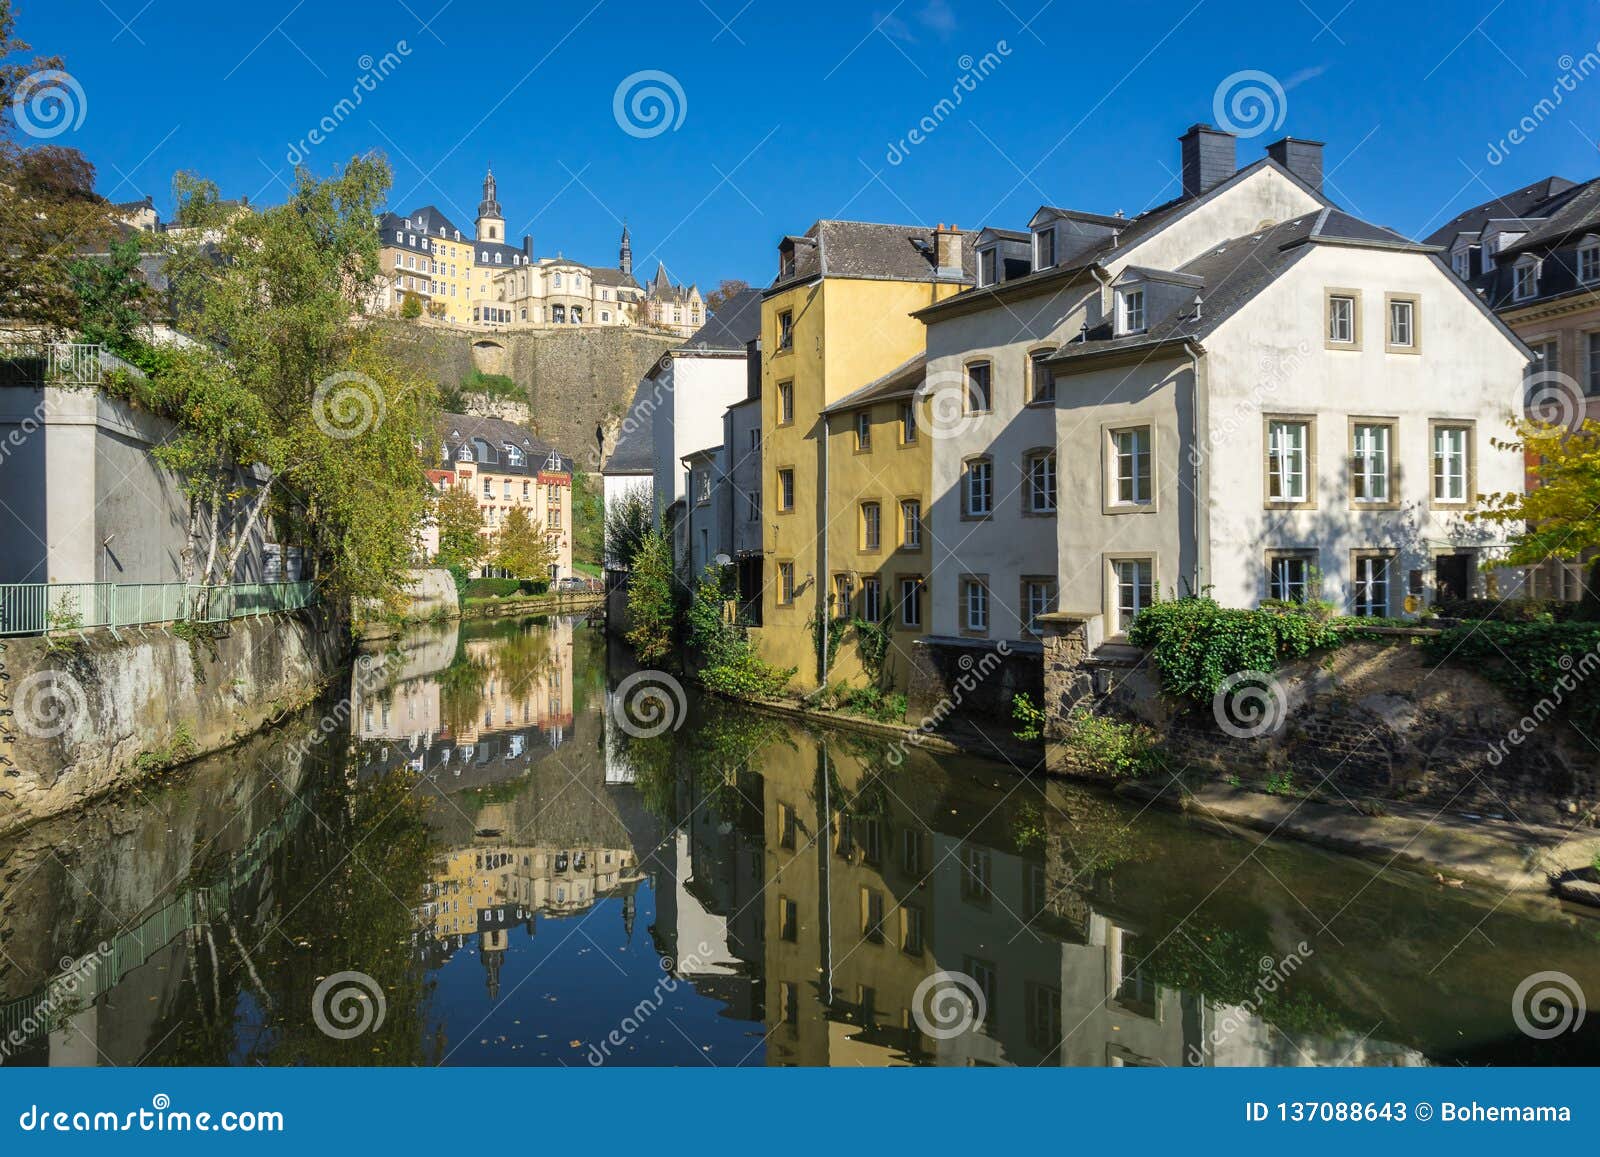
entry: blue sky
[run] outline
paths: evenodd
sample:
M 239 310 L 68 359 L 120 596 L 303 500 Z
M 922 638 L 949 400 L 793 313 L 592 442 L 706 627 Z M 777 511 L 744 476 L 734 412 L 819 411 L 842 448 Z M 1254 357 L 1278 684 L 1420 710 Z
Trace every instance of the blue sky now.
M 1041 202 L 1130 215 L 1177 193 L 1178 135 L 1193 121 L 1217 121 L 1216 93 L 1228 81 L 1266 92 L 1275 128 L 1239 142 L 1241 164 L 1282 133 L 1326 140 L 1331 196 L 1347 209 L 1412 235 L 1426 234 L 1462 208 L 1554 172 L 1579 180 L 1600 171 L 1600 5 L 1512 5 L 1490 0 L 1423 6 L 1373 0 L 1293 0 L 1263 5 L 1206 0 L 1088 8 L 1062 0 L 919 0 L 794 4 L 762 0 L 487 2 L 483 0 L 19 0 L 19 33 L 39 50 L 61 54 L 83 93 L 82 123 L 54 139 L 81 148 L 98 167 L 101 191 L 119 201 L 152 194 L 165 212 L 172 173 L 187 167 L 217 180 L 226 195 L 280 200 L 293 148 L 321 173 L 365 149 L 383 149 L 395 167 L 394 209 L 432 203 L 469 228 L 485 163 L 494 163 L 510 235 L 533 234 L 535 252 L 612 263 L 623 217 L 632 229 L 637 267 L 664 260 L 674 278 L 711 286 L 725 276 L 770 281 L 778 238 L 823 217 L 1021 227 Z M 668 73 L 659 86 L 676 109 L 665 129 L 614 115 L 619 84 L 639 72 Z M 306 138 L 325 116 L 337 122 L 321 145 Z M 361 105 L 342 115 L 334 106 L 361 90 Z M 934 126 L 917 145 L 908 136 L 925 117 Z M 958 88 L 960 107 L 935 111 Z M 1527 117 L 1522 143 L 1507 137 Z M 1559 107 L 1535 108 L 1559 90 Z

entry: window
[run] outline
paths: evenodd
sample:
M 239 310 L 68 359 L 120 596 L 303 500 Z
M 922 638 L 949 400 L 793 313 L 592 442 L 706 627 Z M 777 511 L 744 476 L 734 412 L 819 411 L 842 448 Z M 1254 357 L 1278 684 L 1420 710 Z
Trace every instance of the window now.
M 882 596 L 881 581 L 875 577 L 867 577 L 862 580 L 862 614 L 864 619 L 869 622 L 876 623 L 882 620 Z
M 795 564 L 791 562 L 779 562 L 778 567 L 779 576 L 778 591 L 778 603 L 784 605 L 793 603 L 795 598 Z
M 978 362 L 967 366 L 967 387 L 965 395 L 966 412 L 970 414 L 991 412 L 992 406 L 991 375 L 991 365 L 987 362 Z
M 921 504 L 919 499 L 905 499 L 900 501 L 901 528 L 900 543 L 905 549 L 921 549 Z
M 969 633 L 987 633 L 989 620 L 989 593 L 986 583 L 980 578 L 964 578 L 961 584 L 962 614 L 963 630 Z
M 1143 289 L 1131 289 L 1123 292 L 1120 296 L 1122 309 L 1121 332 L 1125 334 L 1136 334 L 1146 330 L 1145 297 Z
M 1339 294 L 1330 294 L 1327 300 L 1327 340 L 1329 344 L 1349 346 L 1357 344 L 1357 318 L 1356 299 L 1353 295 Z
M 712 487 L 709 469 L 701 468 L 694 471 L 695 485 L 695 496 L 697 505 L 709 504 L 712 496 Z
M 1035 270 L 1043 270 L 1054 266 L 1056 262 L 1055 253 L 1055 235 L 1053 226 L 1034 233 L 1035 251 Z
M 1468 428 L 1464 426 L 1436 425 L 1433 431 L 1433 500 L 1437 503 L 1465 503 L 1468 499 Z
M 903 402 L 899 408 L 899 424 L 901 445 L 911 445 L 916 443 L 918 439 L 917 425 L 915 416 L 914 403 L 910 402 Z
M 798 909 L 796 901 L 780 896 L 779 901 L 779 912 L 780 938 L 785 941 L 793 942 L 797 941 L 798 933 Z
M 1531 259 L 1524 259 L 1513 266 L 1513 299 L 1521 301 L 1532 297 L 1537 293 L 1538 263 Z
M 1060 989 L 1030 981 L 1024 984 L 1025 1004 L 1025 1033 L 1030 1047 L 1047 1055 L 1055 1052 L 1063 1042 L 1061 1007 L 1063 994 Z
M 1054 580 L 1045 578 L 1032 578 L 1023 580 L 1023 627 L 1026 632 L 1036 634 L 1040 633 L 1039 617 L 1052 611 L 1056 596 Z
M 912 876 L 921 877 L 923 873 L 924 854 L 922 834 L 914 828 L 908 827 L 903 829 L 901 865 L 905 873 Z
M 1358 503 L 1386 503 L 1390 501 L 1391 426 L 1387 424 L 1356 423 L 1353 430 L 1352 465 L 1352 488 L 1354 501 Z
M 1152 604 L 1154 589 L 1152 560 L 1146 558 L 1117 560 L 1114 564 L 1116 587 L 1116 626 L 1119 633 L 1125 633 L 1138 614 Z
M 1057 352 L 1051 348 L 1032 352 L 1029 359 L 1030 377 L 1030 403 L 1035 404 L 1053 404 L 1056 398 L 1056 386 L 1053 371 L 1047 366 L 1047 360 Z
M 1587 339 L 1586 392 L 1591 395 L 1600 395 L 1600 333 L 1589 333 Z
M 1383 617 L 1389 615 L 1390 557 L 1377 555 L 1363 555 L 1354 558 L 1354 577 L 1351 606 L 1353 615 L 1365 617 Z
M 1302 555 L 1281 555 L 1269 558 L 1268 563 L 1269 574 L 1268 598 L 1284 602 L 1303 603 L 1309 598 L 1310 559 Z
M 921 602 L 923 589 L 923 581 L 920 576 L 901 577 L 899 585 L 901 618 L 901 625 L 908 628 L 920 628 L 922 624 L 922 611 Z
M 510 478 L 503 481 L 503 491 L 502 495 L 503 499 L 509 501 L 512 496 L 512 487 Z
M 747 511 L 746 520 L 750 522 L 759 522 L 761 515 L 761 492 L 759 488 L 751 491 L 747 494 Z
M 1528 343 L 1535 357 L 1527 368 L 1526 373 L 1530 377 L 1559 370 L 1559 341 L 1555 337 L 1541 341 L 1532 341 Z
M 925 921 L 923 909 L 905 904 L 901 909 L 901 951 L 912 956 L 921 956 L 925 949 Z
M 1452 254 L 1452 267 L 1457 276 L 1464 280 L 1470 279 L 1470 249 L 1459 249 Z
M 1577 273 L 1579 281 L 1586 284 L 1600 279 L 1600 240 L 1593 237 L 1585 237 L 1577 252 Z
M 785 310 L 778 313 L 778 339 L 777 346 L 779 350 L 789 350 L 793 348 L 793 311 Z
M 1113 431 L 1116 504 L 1126 506 L 1149 505 L 1152 500 L 1151 467 L 1151 429 L 1146 426 Z
M 791 424 L 794 419 L 794 405 L 793 384 L 792 380 L 778 383 L 778 425 L 784 425 Z
M 794 472 L 792 468 L 786 468 L 778 470 L 778 509 L 785 512 L 793 510 L 795 498 L 794 491 Z
M 877 501 L 860 504 L 862 550 L 875 551 L 881 547 L 881 507 Z
M 1027 508 L 1030 513 L 1047 514 L 1056 512 L 1057 497 L 1056 456 L 1052 450 L 1031 454 L 1027 460 Z
M 1392 296 L 1388 301 L 1388 323 L 1387 346 L 1389 352 L 1415 352 L 1417 345 L 1415 326 L 1417 303 L 1414 298 Z
M 862 887 L 860 891 L 861 931 L 864 939 L 872 943 L 881 943 L 883 939 L 884 903 L 883 893 L 879 890 Z
M 483 480 L 483 497 L 487 499 L 493 499 L 492 481 L 489 477 L 485 477 Z
M 871 416 L 869 411 L 861 411 L 856 414 L 855 423 L 856 447 L 857 451 L 867 451 L 871 449 Z
M 982 458 L 969 461 L 966 466 L 963 496 L 963 516 L 967 518 L 986 518 L 992 513 L 993 495 L 993 467 L 991 459 Z
M 979 259 L 979 287 L 992 286 L 996 281 L 996 268 L 997 250 L 990 248 L 980 252 Z
M 970 844 L 962 844 L 960 863 L 961 867 L 959 893 L 961 901 L 987 907 L 990 901 L 992 878 L 992 855 L 988 849 Z
M 998 1013 L 999 1007 L 998 1002 L 997 969 L 994 963 L 969 956 L 964 956 L 962 969 L 977 985 L 983 996 L 982 1007 L 973 1010 L 983 1014 L 982 1019 L 974 1025 L 975 1029 L 986 1030 Z
M 852 590 L 852 583 L 849 574 L 839 573 L 834 576 L 833 583 L 834 615 L 843 617 L 849 615 Z
M 1302 421 L 1273 420 L 1268 422 L 1268 500 L 1275 502 L 1306 502 L 1308 490 L 1308 464 L 1309 424 Z

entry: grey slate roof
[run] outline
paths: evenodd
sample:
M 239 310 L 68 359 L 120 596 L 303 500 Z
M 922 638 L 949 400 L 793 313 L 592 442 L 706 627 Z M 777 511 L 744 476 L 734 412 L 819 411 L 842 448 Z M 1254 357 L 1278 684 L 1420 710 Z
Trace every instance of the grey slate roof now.
M 536 437 L 525 427 L 499 419 L 447 412 L 439 414 L 437 429 L 440 440 L 449 458 L 444 467 L 453 468 L 458 459 L 456 454 L 463 443 L 470 445 L 477 439 L 485 441 L 495 450 L 496 461 L 487 464 L 480 458 L 476 459 L 478 465 L 491 467 L 494 472 L 533 475 L 542 470 L 553 446 Z M 509 464 L 503 446 L 508 443 L 516 445 L 525 455 L 521 467 Z M 573 468 L 572 459 L 561 455 L 562 469 L 569 471 Z
M 920 352 L 877 379 L 845 395 L 824 408 L 821 412 L 828 414 L 853 410 L 872 403 L 893 398 L 909 396 L 921 385 L 925 377 L 926 365 L 925 353 Z
M 696 350 L 721 350 L 743 353 L 749 342 L 759 336 L 762 292 L 748 288 L 727 301 L 675 352 L 690 353 Z
M 1565 178 L 1553 175 L 1465 210 L 1425 239 L 1428 244 L 1449 246 L 1460 233 L 1479 233 L 1488 221 L 1501 218 L 1517 218 L 1547 215 L 1540 211 L 1542 206 L 1574 188 L 1575 183 Z
M 1578 186 L 1560 200 L 1559 206 L 1552 202 L 1546 214 L 1547 220 L 1532 228 L 1528 234 L 1502 251 L 1508 255 L 1551 247 L 1587 233 L 1600 231 L 1600 178 Z
M 653 379 L 647 378 L 638 385 L 622 425 L 622 431 L 611 452 L 602 463 L 601 474 L 654 474 L 653 429 L 653 417 L 656 408 Z
M 768 291 L 818 276 L 875 280 L 933 281 L 936 273 L 933 230 L 925 226 L 870 223 L 825 219 L 814 223 L 804 236 L 814 241 L 814 245 L 795 239 L 796 268 L 794 276 L 775 280 Z M 963 274 L 968 278 L 975 276 L 975 232 L 963 231 Z

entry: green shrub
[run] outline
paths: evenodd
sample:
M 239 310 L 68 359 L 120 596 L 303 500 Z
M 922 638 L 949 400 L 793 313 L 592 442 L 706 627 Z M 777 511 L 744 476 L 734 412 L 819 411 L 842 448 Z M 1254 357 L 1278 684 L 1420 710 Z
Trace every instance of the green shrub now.
M 907 709 L 907 698 L 900 692 L 886 693 L 874 685 L 850 688 L 842 693 L 840 705 L 846 711 L 882 722 L 904 722 Z
M 1013 700 L 1013 718 L 1016 724 L 1013 735 L 1018 739 L 1028 741 L 1037 740 L 1042 737 L 1047 714 L 1043 708 L 1034 704 L 1030 696 L 1025 693 L 1019 693 Z
M 720 568 L 710 565 L 697 585 L 685 615 L 690 644 L 698 650 L 703 664 L 698 674 L 702 683 L 710 689 L 734 696 L 772 697 L 783 693 L 797 668 L 779 669 L 760 659 L 744 628 L 729 621 L 724 609 L 729 593 Z
M 1466 620 L 1486 620 L 1521 623 L 1546 622 L 1566 622 L 1578 617 L 1583 604 L 1577 602 L 1549 599 L 1438 599 L 1433 606 L 1439 615 Z
M 1222 608 L 1210 597 L 1193 596 L 1155 604 L 1138 615 L 1128 633 L 1129 642 L 1149 649 L 1162 678 L 1164 688 L 1174 694 L 1208 702 L 1224 679 L 1240 671 L 1272 671 L 1283 663 L 1344 641 L 1347 633 L 1316 604 L 1265 607 L 1255 610 Z
M 1062 744 L 1072 765 L 1080 771 L 1100 773 L 1111 779 L 1139 778 L 1163 767 L 1154 730 L 1143 724 L 1097 714 L 1085 708 L 1075 708 L 1068 716 Z

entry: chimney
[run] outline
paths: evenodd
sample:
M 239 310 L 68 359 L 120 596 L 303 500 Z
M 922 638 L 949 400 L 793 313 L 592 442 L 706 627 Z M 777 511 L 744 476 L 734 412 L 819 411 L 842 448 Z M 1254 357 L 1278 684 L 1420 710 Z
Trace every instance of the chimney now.
M 1232 176 L 1236 169 L 1236 139 L 1234 134 L 1203 124 L 1195 124 L 1180 138 L 1181 150 L 1181 170 L 1183 193 L 1186 197 L 1199 196 Z
M 952 224 L 948 229 L 941 223 L 934 233 L 935 243 L 936 276 L 946 278 L 961 278 L 964 273 L 964 239 L 957 225 Z
M 1324 142 L 1287 137 L 1266 146 L 1267 156 L 1297 177 L 1319 195 L 1322 191 Z

